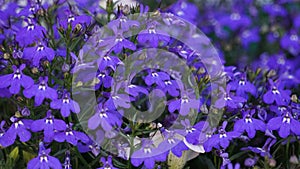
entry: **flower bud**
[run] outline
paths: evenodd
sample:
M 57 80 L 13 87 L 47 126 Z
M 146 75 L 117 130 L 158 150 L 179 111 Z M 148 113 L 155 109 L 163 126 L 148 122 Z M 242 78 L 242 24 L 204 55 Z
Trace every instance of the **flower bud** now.
M 292 155 L 289 160 L 290 163 L 293 164 L 297 164 L 295 165 L 299 164 L 299 160 L 297 156 L 296 155 Z
M 297 95 L 293 94 L 291 97 L 291 101 L 295 102 L 296 104 L 298 100 Z
M 64 72 L 68 72 L 70 69 L 70 68 L 69 64 L 64 63 L 62 67 L 62 71 Z
M 29 116 L 30 114 L 30 110 L 26 107 L 24 107 L 21 111 L 21 115 L 24 116 Z
M 4 53 L 4 54 L 3 58 L 7 60 L 10 58 L 10 54 L 8 53 Z
M 39 71 L 37 67 L 35 67 L 31 69 L 31 71 L 33 74 L 37 74 Z
M 275 167 L 276 165 L 276 161 L 273 159 L 269 159 L 269 166 L 271 167 Z

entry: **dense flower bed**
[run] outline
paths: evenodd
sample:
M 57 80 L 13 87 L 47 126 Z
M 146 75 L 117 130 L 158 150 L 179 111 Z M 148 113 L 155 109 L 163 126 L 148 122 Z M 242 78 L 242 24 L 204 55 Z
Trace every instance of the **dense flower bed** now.
M 95 168 L 103 169 L 126 168 L 236 168 L 299 168 L 300 104 L 299 96 L 300 70 L 300 41 L 299 37 L 300 19 L 300 3 L 292 0 L 261 1 L 255 0 L 209 1 L 192 1 L 180 0 L 172 3 L 160 2 L 145 3 L 138 1 L 135 5 L 117 4 L 111 0 L 107 0 L 105 8 L 100 7 L 99 1 L 66 0 L 17 2 L 19 1 L 0 1 L 0 100 L 0 168 L 56 169 Z

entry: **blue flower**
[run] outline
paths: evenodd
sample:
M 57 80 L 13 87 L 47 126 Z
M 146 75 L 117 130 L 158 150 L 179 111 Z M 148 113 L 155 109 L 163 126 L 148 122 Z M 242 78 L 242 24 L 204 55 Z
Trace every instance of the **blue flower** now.
M 51 110 L 49 110 L 48 112 L 47 110 L 47 115 L 46 117 L 42 119 L 36 120 L 33 123 L 32 121 L 31 127 L 30 127 L 33 132 L 36 132 L 44 130 L 44 141 L 47 142 L 51 142 L 53 139 L 54 135 L 56 131 L 63 131 L 65 130 L 67 125 L 66 124 L 63 120 L 55 119 L 53 115 L 52 117 Z
M 269 89 L 263 96 L 263 101 L 267 104 L 271 104 L 275 101 L 277 105 L 282 105 L 290 100 L 290 94 L 291 94 L 290 90 L 284 90 L 284 87 L 282 83 L 277 84 L 272 81 L 274 80 L 269 79 L 269 85 L 270 83 Z
M 256 130 L 260 130 L 260 131 L 264 132 L 266 128 L 266 124 L 262 121 L 254 118 L 252 117 L 255 112 L 255 110 L 252 110 L 251 113 L 248 109 L 248 111 L 243 112 L 243 119 L 237 120 L 235 123 L 234 127 L 234 131 L 241 132 L 241 133 L 245 131 L 248 133 L 249 138 L 254 138 L 255 134 L 256 134 Z
M 48 168 L 57 169 L 62 169 L 62 167 L 60 161 L 56 158 L 52 156 L 49 155 L 49 154 L 51 151 L 51 149 L 45 149 L 45 148 L 43 144 L 44 143 L 40 143 L 38 156 L 29 161 L 27 165 L 27 169 L 50 169 Z
M 46 58 L 50 61 L 52 61 L 54 59 L 55 53 L 53 49 L 48 47 L 44 44 L 43 43 L 39 43 L 37 46 L 33 47 L 28 47 L 24 49 L 24 59 L 30 60 L 34 66 L 39 66 L 40 62 L 40 60 Z
M 240 149 L 243 150 L 249 150 L 255 153 L 260 154 L 261 157 L 265 157 L 267 156 L 268 158 L 272 158 L 271 153 L 270 155 L 270 150 L 272 146 L 276 143 L 276 139 L 268 138 L 265 143 L 263 147 L 262 148 L 258 147 L 254 147 L 250 146 Z
M 104 166 L 96 169 L 119 169 L 115 167 L 114 168 L 112 161 L 112 157 L 110 156 L 108 156 L 106 160 L 103 156 L 101 159 L 102 160 L 100 160 L 103 165 Z
M 45 28 L 36 24 L 30 19 L 28 19 L 28 25 L 20 30 L 16 35 L 16 40 L 19 44 L 21 46 L 27 46 L 43 38 L 44 34 L 47 32 Z
M 284 138 L 288 137 L 291 133 L 291 132 L 295 134 L 296 135 L 300 135 L 300 122 L 296 119 L 294 119 L 289 111 L 286 111 L 282 116 L 271 118 L 273 119 L 270 119 L 267 125 L 268 129 L 273 130 L 279 130 L 279 132 L 278 132 L 280 137 Z
M 240 133 L 235 131 L 227 132 L 225 130 L 227 123 L 226 121 L 225 121 L 218 131 L 220 132 L 217 134 L 212 135 L 203 145 L 206 152 L 210 152 L 211 151 L 213 147 L 219 149 L 221 147 L 225 149 L 229 146 L 231 140 L 240 136 L 241 135 Z
M 231 87 L 232 86 L 228 85 L 227 84 L 226 93 L 222 87 L 221 90 L 223 90 L 223 91 L 219 99 L 217 101 L 216 99 L 215 106 L 217 108 L 222 108 L 226 106 L 227 106 L 234 109 L 234 108 L 238 108 L 240 105 L 242 103 L 248 101 L 245 98 L 237 96 L 234 96 L 230 93 Z
M 9 129 L 6 132 L 4 136 L 5 137 L 9 140 L 7 140 L 9 144 L 9 145 L 13 144 L 17 137 L 17 135 L 20 139 L 20 141 L 25 142 L 29 141 L 31 137 L 31 134 L 29 130 L 32 122 L 32 120 L 20 119 L 19 119 L 15 117 L 11 117 L 11 121 L 13 122 Z
M 71 114 L 69 113 L 72 112 L 78 114 L 80 112 L 80 108 L 79 104 L 75 101 L 71 99 L 70 98 L 70 94 L 66 92 L 61 99 L 59 99 L 55 100 L 50 103 L 50 107 L 53 109 L 60 109 L 60 111 L 63 117 L 67 117 Z
M 168 152 L 161 150 L 157 148 L 153 145 L 152 141 L 148 140 L 142 140 L 142 143 L 141 148 L 134 152 L 133 153 L 131 157 L 131 163 L 136 167 L 137 167 L 144 163 L 144 166 L 149 169 L 153 169 L 155 166 L 155 162 L 158 161 L 162 161 L 160 162 L 166 161 L 167 155 Z
M 54 138 L 55 141 L 59 142 L 63 142 L 65 141 L 75 146 L 77 145 L 78 141 L 80 141 L 84 143 L 88 143 L 89 141 L 89 137 L 85 134 L 81 132 L 73 130 L 72 127 L 74 125 L 70 124 L 69 124 L 64 131 L 55 133 Z
M 21 87 L 22 85 L 25 89 L 28 88 L 34 84 L 34 82 L 31 77 L 27 76 L 24 74 L 23 74 L 22 70 L 24 70 L 25 66 L 25 64 L 22 64 L 18 69 L 14 64 L 12 67 L 14 72 L 12 74 L 8 74 L 6 75 L 0 76 L 0 88 L 5 88 L 10 86 L 9 91 L 11 92 L 9 93 L 15 94 L 19 93 Z
M 57 99 L 58 95 L 56 90 L 48 86 L 47 81 L 48 83 L 48 77 L 40 77 L 39 80 L 39 84 L 31 86 L 31 87 L 24 90 L 23 93 L 26 98 L 30 98 L 34 96 L 35 96 L 35 104 L 36 106 L 40 106 L 43 102 L 45 98 L 47 98 L 53 100 Z

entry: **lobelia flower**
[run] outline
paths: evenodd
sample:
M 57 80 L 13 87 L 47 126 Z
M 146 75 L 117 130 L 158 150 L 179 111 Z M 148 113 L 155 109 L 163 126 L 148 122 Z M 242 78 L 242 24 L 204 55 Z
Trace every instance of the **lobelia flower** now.
M 5 135 L 6 131 L 4 128 L 5 122 L 6 121 L 1 121 L 0 128 L 0 146 L 3 147 L 7 147 L 13 144 L 14 142 L 15 141 Z
M 72 167 L 70 159 L 70 151 L 66 151 L 65 160 L 63 165 L 64 169 L 72 169 Z
M 112 157 L 110 156 L 108 156 L 106 160 L 104 157 L 101 157 L 101 160 L 100 160 L 103 166 L 99 168 L 96 169 L 119 169 L 115 167 L 114 168 L 112 161 Z
M 124 32 L 128 31 L 131 27 L 139 27 L 140 23 L 139 22 L 134 20 L 130 20 L 125 16 L 122 14 L 118 17 L 120 18 L 115 19 L 108 23 L 108 27 L 109 27 L 114 30 L 115 29 L 120 29 L 124 31 Z
M 114 125 L 120 126 L 121 122 L 122 122 L 119 116 L 119 113 L 107 107 L 107 105 L 99 105 L 99 108 L 97 108 L 96 112 L 88 121 L 88 128 L 93 130 L 100 126 L 104 129 L 102 130 L 108 131 L 112 130 Z
M 166 161 L 167 156 L 167 152 L 161 152 L 164 151 L 159 149 L 154 146 L 151 140 L 142 140 L 142 144 L 140 149 L 134 152 L 133 153 L 131 157 L 131 163 L 136 167 L 141 166 L 139 165 L 144 164 L 145 167 L 149 169 L 153 169 L 155 166 L 155 162 L 158 161 Z
M 56 131 L 63 131 L 65 130 L 67 125 L 66 124 L 63 120 L 57 119 L 56 120 L 52 114 L 51 115 L 51 110 L 48 110 L 47 113 L 46 117 L 42 119 L 36 120 L 33 123 L 32 121 L 31 127 L 30 127 L 33 132 L 44 131 L 44 142 L 50 142 L 54 139 L 53 138 Z
M 144 80 L 147 85 L 150 86 L 154 84 L 156 84 L 161 87 L 165 87 L 165 85 L 164 81 L 169 80 L 170 80 L 170 76 L 167 73 L 158 71 L 150 70 L 148 74 L 145 78 Z
M 271 118 L 273 119 L 270 119 L 267 125 L 268 129 L 273 130 L 277 130 L 279 134 L 280 137 L 284 138 L 288 137 L 291 133 L 291 132 L 296 135 L 300 135 L 300 122 L 296 119 L 294 119 L 290 112 L 287 110 L 282 116 Z
M 148 91 L 146 88 L 132 84 L 128 85 L 128 87 L 125 87 L 125 92 L 129 94 L 131 96 L 137 97 L 138 95 L 142 93 L 143 94 L 148 95 L 149 92 Z
M 28 4 L 16 15 L 19 17 L 26 16 L 24 17 L 34 16 L 34 13 L 35 15 L 37 11 L 41 8 L 40 3 L 38 0 L 37 3 L 33 1 L 28 1 Z
M 283 17 L 287 15 L 287 11 L 281 6 L 277 4 L 267 4 L 263 6 L 263 10 L 271 16 L 274 17 L 279 17 L 279 16 Z
M 71 124 L 68 124 L 65 130 L 61 132 L 58 132 L 54 134 L 54 140 L 58 142 L 65 142 L 65 141 L 75 146 L 76 146 L 79 141 L 83 142 L 84 143 L 88 143 L 90 139 L 89 138 L 87 135 L 82 132 L 76 131 L 72 129 L 73 124 L 69 123 Z
M 182 152 L 188 150 L 190 150 L 189 149 L 182 140 L 179 139 L 175 137 L 176 132 L 174 131 L 170 131 L 166 129 L 162 132 L 163 137 L 164 135 L 164 140 L 158 145 L 158 149 L 163 150 L 165 150 L 167 152 L 171 151 L 173 154 L 179 158 L 182 156 Z
M 226 89 L 226 93 L 222 87 L 221 89 L 223 92 L 218 100 L 216 100 L 215 105 L 216 108 L 222 108 L 226 106 L 227 106 L 234 109 L 234 108 L 238 108 L 240 105 L 242 103 L 248 101 L 245 98 L 237 96 L 233 96 L 230 92 L 231 88 L 231 85 L 227 85 Z
M 256 130 L 260 130 L 260 131 L 264 132 L 266 128 L 266 124 L 262 121 L 257 119 L 255 119 L 251 116 L 253 116 L 255 112 L 254 108 L 253 110 L 250 111 L 250 110 L 243 112 L 243 119 L 241 119 L 236 121 L 234 127 L 234 131 L 243 133 L 245 130 L 248 134 L 249 138 L 254 138 L 256 133 Z
M 49 155 L 49 154 L 51 151 L 51 149 L 45 149 L 44 144 L 41 142 L 39 146 L 39 151 L 38 156 L 30 160 L 27 165 L 27 169 L 48 169 L 52 168 L 53 169 L 62 169 L 62 167 L 60 161 L 56 158 L 52 156 Z
M 176 110 L 178 110 L 180 115 L 185 116 L 189 114 L 191 109 L 194 109 L 198 110 L 199 109 L 200 101 L 196 99 L 192 98 L 191 98 L 186 94 L 184 94 L 181 99 L 174 99 L 168 102 L 168 110 L 172 113 Z
M 0 11 L 0 25 L 1 29 L 3 27 L 8 27 L 10 23 L 10 18 L 11 16 L 15 16 L 16 12 L 16 10 L 18 7 L 17 3 L 13 2 L 8 2 L 10 3 L 6 3 L 5 5 L 7 5 L 6 9 L 3 10 L 2 8 Z M 0 4 L 3 5 L 4 5 L 4 4 Z
M 101 86 L 102 84 L 105 88 L 109 88 L 111 87 L 113 82 L 113 78 L 110 76 L 110 72 L 112 71 L 106 70 L 105 70 L 101 72 L 97 75 L 98 80 L 99 78 L 99 84 L 98 82 L 95 86 L 95 89 L 98 90 Z
M 163 42 L 165 43 L 169 42 L 170 38 L 168 34 L 164 32 L 157 29 L 155 23 L 150 23 L 147 28 L 146 30 L 141 30 L 143 31 L 139 32 L 137 39 L 139 43 L 143 44 L 147 44 L 155 48 L 159 46 L 159 42 Z
M 47 33 L 45 32 L 47 32 L 45 28 L 34 23 L 35 22 L 31 20 L 33 19 L 27 19 L 28 23 L 28 25 L 20 30 L 16 35 L 16 40 L 19 44 L 21 46 L 27 46 L 43 38 L 44 35 L 42 35 Z
M 40 77 L 39 80 L 39 84 L 33 85 L 30 87 L 24 90 L 23 93 L 26 98 L 32 98 L 34 95 L 35 99 L 35 106 L 40 106 L 43 102 L 45 98 L 47 98 L 53 100 L 57 99 L 58 95 L 56 90 L 48 86 L 48 77 Z
M 80 111 L 80 107 L 78 103 L 70 98 L 70 94 L 67 92 L 66 92 L 62 95 L 64 96 L 60 99 L 54 100 L 50 103 L 50 107 L 53 109 L 60 109 L 60 111 L 63 117 L 67 117 L 71 114 L 69 113 L 72 112 L 78 114 Z
M 180 0 L 173 4 L 170 8 L 170 12 L 174 13 L 175 14 L 181 18 L 185 19 L 191 22 L 195 22 L 197 18 L 199 15 L 199 10 L 197 6 L 196 5 L 185 0 Z
M 99 71 L 103 71 L 104 70 L 108 67 L 113 69 L 114 70 L 115 70 L 117 65 L 122 64 L 122 62 L 118 57 L 114 56 L 104 55 L 106 56 L 101 56 L 97 61 Z
M 186 120 L 181 120 L 181 125 L 185 128 L 183 129 L 179 129 L 175 130 L 178 134 L 182 135 L 189 144 L 193 144 L 194 145 L 199 144 L 200 140 L 200 135 L 202 131 L 202 128 L 205 127 L 206 123 L 201 121 L 194 125 L 194 126 L 190 124 L 190 123 L 189 119 L 184 119 Z
M 22 58 L 32 61 L 33 66 L 39 66 L 40 62 L 40 60 L 46 58 L 50 61 L 52 61 L 53 60 L 55 55 L 55 51 L 51 48 L 48 47 L 44 44 L 40 42 L 37 46 L 33 47 L 28 47 L 24 48 L 24 52 L 23 53 L 24 57 Z
M 227 123 L 228 122 L 224 121 L 222 127 L 219 128 L 219 133 L 217 134 L 212 135 L 203 145 L 206 152 L 210 152 L 211 151 L 213 147 L 219 149 L 221 147 L 225 149 L 229 146 L 231 140 L 240 136 L 240 133 L 236 132 L 237 131 L 226 132 L 225 130 Z
M 260 29 L 255 28 L 257 29 L 246 30 L 242 32 L 241 37 L 241 42 L 244 48 L 248 48 L 251 43 L 259 42 L 260 41 L 259 30 Z
M 243 150 L 249 150 L 255 153 L 260 154 L 261 157 L 265 157 L 267 156 L 268 158 L 272 158 L 271 153 L 270 155 L 270 150 L 272 146 L 276 143 L 276 139 L 268 138 L 265 143 L 263 147 L 262 148 L 258 147 L 254 147 L 250 146 L 240 149 Z
M 231 89 L 232 90 L 236 91 L 236 95 L 241 96 L 245 98 L 247 98 L 247 94 L 245 93 L 249 93 L 253 95 L 254 97 L 256 94 L 256 89 L 254 85 L 250 82 L 247 80 L 247 76 L 246 73 L 241 73 L 239 79 L 236 80 L 230 83 Z
M 17 135 L 20 139 L 20 141 L 25 142 L 29 141 L 31 137 L 31 134 L 29 130 L 32 122 L 32 120 L 22 119 L 17 118 L 13 116 L 10 120 L 11 120 L 12 124 L 8 130 L 6 132 L 4 136 L 5 137 L 6 137 L 8 145 L 10 145 L 14 143 L 17 137 Z
M 263 101 L 267 104 L 273 104 L 271 103 L 276 102 L 277 105 L 282 105 L 290 100 L 290 96 L 291 92 L 290 90 L 284 90 L 284 88 L 283 83 L 274 83 L 272 79 L 269 79 L 269 89 L 263 96 Z
M 228 15 L 223 15 L 219 18 L 219 22 L 222 26 L 226 26 L 230 28 L 233 32 L 234 31 L 241 28 L 248 27 L 251 23 L 251 19 L 247 15 L 241 14 L 237 12 L 235 12 Z
M 288 51 L 293 55 L 295 56 L 299 54 L 300 52 L 300 41 L 299 37 L 297 33 L 297 31 L 292 31 L 289 33 L 284 35 L 281 39 L 280 44 L 282 48 Z
M 123 35 L 123 31 L 115 28 L 113 29 L 115 36 L 110 37 L 103 40 L 102 43 L 98 44 L 101 46 L 103 45 L 107 46 L 116 53 L 119 53 L 124 49 L 136 50 L 136 45 L 132 42 L 126 39 Z
M 11 87 L 9 89 L 10 93 L 15 94 L 19 93 L 21 86 L 25 88 L 25 89 L 28 88 L 34 84 L 34 82 L 31 77 L 27 76 L 22 72 L 25 68 L 25 64 L 23 64 L 18 68 L 17 66 L 13 65 L 12 68 L 14 72 L 14 73 L 1 76 L 0 77 L 0 88 L 5 88 L 9 86 Z
M 166 79 L 168 80 L 164 80 L 164 87 L 161 87 L 162 91 L 165 91 L 163 92 L 167 93 L 172 96 L 175 97 L 179 96 L 180 92 L 179 91 L 179 87 L 176 81 L 177 80 L 172 80 Z
M 73 12 L 69 10 L 65 10 L 65 16 L 61 16 L 60 18 L 63 18 L 64 17 L 64 19 L 61 19 L 60 24 L 64 29 L 67 29 L 69 24 L 70 26 L 71 24 L 71 28 L 73 29 L 77 26 L 76 25 L 80 24 L 82 26 L 88 25 L 90 24 L 92 20 L 91 17 L 83 14 L 79 15 L 74 14 Z

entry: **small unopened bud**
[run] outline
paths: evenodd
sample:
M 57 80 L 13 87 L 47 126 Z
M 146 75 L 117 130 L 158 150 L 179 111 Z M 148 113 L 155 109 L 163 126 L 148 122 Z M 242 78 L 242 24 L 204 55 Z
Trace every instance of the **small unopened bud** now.
M 24 107 L 21 111 L 22 116 L 29 116 L 30 114 L 30 110 L 26 107 Z
M 67 78 L 69 75 L 69 73 L 67 72 L 64 73 L 64 78 Z
M 6 60 L 10 58 L 10 54 L 8 53 L 4 53 L 4 54 L 3 58 L 6 59 Z
M 272 77 L 276 75 L 276 71 L 272 69 L 272 70 L 269 71 L 267 75 L 268 78 Z
M 297 156 L 296 155 L 292 155 L 294 156 L 291 156 L 289 162 L 292 164 L 297 164 L 295 165 L 299 164 L 299 160 Z
M 297 95 L 293 94 L 291 97 L 291 100 L 296 103 L 297 103 L 298 100 Z
M 48 60 L 45 60 L 43 63 L 44 66 L 49 67 L 50 64 Z
M 70 69 L 70 68 L 69 64 L 64 63 L 62 67 L 62 71 L 64 72 L 68 72 Z
M 82 25 L 80 24 L 76 24 L 73 32 L 75 33 L 73 34 L 77 34 L 80 33 L 82 29 Z
M 17 101 L 22 102 L 24 99 L 20 96 L 18 96 L 17 99 Z
M 38 10 L 37 13 L 39 16 L 44 16 L 45 12 L 42 8 Z
M 269 159 L 269 166 L 271 167 L 275 167 L 276 165 L 276 161 L 273 159 Z
M 33 74 L 37 74 L 39 72 L 38 68 L 35 67 L 31 69 L 31 71 Z

